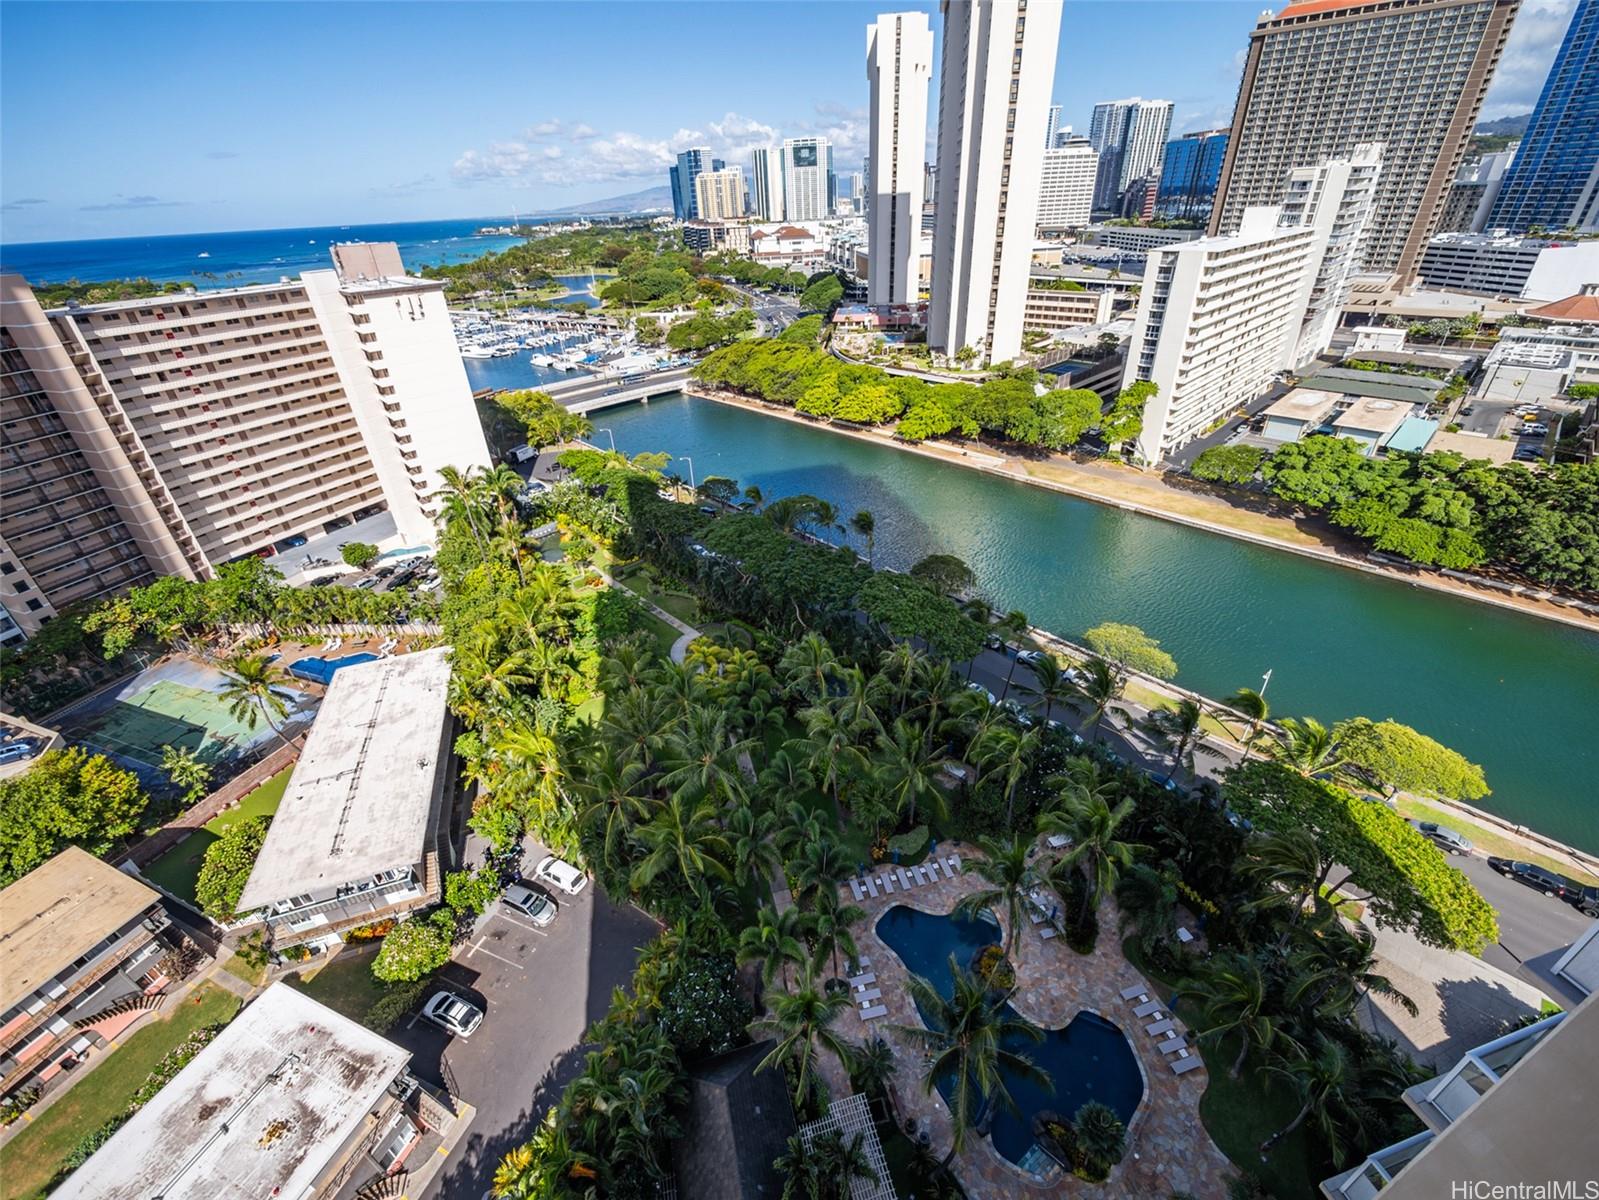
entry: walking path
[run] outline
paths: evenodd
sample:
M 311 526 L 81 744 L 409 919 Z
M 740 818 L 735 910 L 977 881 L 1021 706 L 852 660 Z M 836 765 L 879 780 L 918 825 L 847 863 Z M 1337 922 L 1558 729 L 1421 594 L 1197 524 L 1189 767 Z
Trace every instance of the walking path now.
M 1522 585 L 1495 585 L 1450 573 L 1428 571 L 1369 558 L 1364 549 L 1294 517 L 1242 509 L 1220 495 L 1173 485 L 1162 475 L 1103 461 L 1080 462 L 1066 454 L 1051 454 L 1035 459 L 1013 457 L 978 442 L 972 447 L 937 441 L 910 444 L 880 429 L 814 420 L 786 408 L 718 389 L 689 384 L 684 392 L 702 398 L 996 475 L 1103 504 L 1408 583 L 1598 632 L 1599 606 L 1579 601 L 1556 603 L 1549 592 Z
M 680 632 L 681 636 L 675 641 L 670 650 L 671 662 L 684 663 L 689 645 L 701 635 L 701 631 L 689 625 L 657 605 L 638 592 L 617 581 L 604 571 L 596 571 L 608 586 L 627 591 L 642 603 L 648 611 Z

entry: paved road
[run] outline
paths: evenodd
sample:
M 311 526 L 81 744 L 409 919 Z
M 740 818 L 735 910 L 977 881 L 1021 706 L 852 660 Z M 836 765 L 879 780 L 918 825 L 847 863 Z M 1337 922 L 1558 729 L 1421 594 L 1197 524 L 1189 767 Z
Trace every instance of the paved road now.
M 480 1200 L 487 1193 L 495 1167 L 508 1149 L 521 1144 L 583 1063 L 582 1033 L 606 1013 L 613 988 L 630 982 L 639 949 L 658 931 L 656 924 L 633 908 L 615 906 L 593 884 L 577 897 L 558 896 L 559 916 L 547 930 L 536 929 L 518 914 L 492 910 L 442 974 L 446 983 L 485 1010 L 485 1021 L 469 1040 L 453 1036 L 413 1016 L 390 1036 L 413 1053 L 413 1071 L 434 1083 L 449 1083 L 478 1113 L 426 1193 L 427 1200 Z M 529 848 L 524 861 L 530 868 L 543 851 Z
M 757 319 L 758 331 L 767 336 L 775 335 L 799 317 L 800 310 L 794 299 L 762 292 L 737 284 L 729 284 L 730 288 L 749 299 Z
M 601 400 L 610 395 L 639 390 L 641 385 L 647 383 L 650 389 L 657 391 L 671 390 L 687 380 L 692 370 L 691 365 L 650 373 L 647 379 L 629 385 L 618 377 L 596 377 L 549 388 L 548 393 L 565 408 L 572 409 L 589 401 Z

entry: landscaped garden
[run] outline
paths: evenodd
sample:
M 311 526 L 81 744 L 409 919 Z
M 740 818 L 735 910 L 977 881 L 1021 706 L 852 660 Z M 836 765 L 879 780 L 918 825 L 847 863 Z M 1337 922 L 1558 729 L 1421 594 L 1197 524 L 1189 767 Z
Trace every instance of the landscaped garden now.
M 176 896 L 190 903 L 195 903 L 195 888 L 206 851 L 229 830 L 246 821 L 261 817 L 269 817 L 276 812 L 292 773 L 291 767 L 274 776 L 242 798 L 238 805 L 228 809 L 204 824 L 142 870 L 144 876 Z

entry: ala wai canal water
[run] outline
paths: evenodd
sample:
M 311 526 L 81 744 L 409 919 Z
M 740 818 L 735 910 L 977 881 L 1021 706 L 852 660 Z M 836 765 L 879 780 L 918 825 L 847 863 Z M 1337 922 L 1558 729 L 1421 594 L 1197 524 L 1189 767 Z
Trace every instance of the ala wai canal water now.
M 953 553 L 969 563 L 999 608 L 1022 608 L 1035 624 L 1072 639 L 1103 620 L 1134 623 L 1158 638 L 1180 665 L 1179 683 L 1217 698 L 1273 672 L 1267 695 L 1275 712 L 1334 720 L 1358 714 L 1410 724 L 1483 764 L 1493 793 L 1481 806 L 1589 851 L 1599 851 L 1599 635 L 1127 512 L 736 408 L 680 395 L 593 415 L 627 454 L 658 450 L 692 458 L 696 478 L 717 474 L 756 484 L 769 497 L 806 491 L 830 500 L 847 515 L 866 508 L 876 516 L 875 551 L 879 564 L 904 569 L 928 553 Z

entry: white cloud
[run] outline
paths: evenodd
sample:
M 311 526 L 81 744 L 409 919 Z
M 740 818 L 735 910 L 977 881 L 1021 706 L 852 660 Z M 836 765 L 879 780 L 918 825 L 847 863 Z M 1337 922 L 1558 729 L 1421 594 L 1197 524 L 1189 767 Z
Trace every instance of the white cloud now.
M 1571 19 L 1576 0 L 1524 0 L 1516 17 L 1482 109 L 1482 119 L 1487 120 L 1530 112 L 1536 103 L 1557 50 Z

